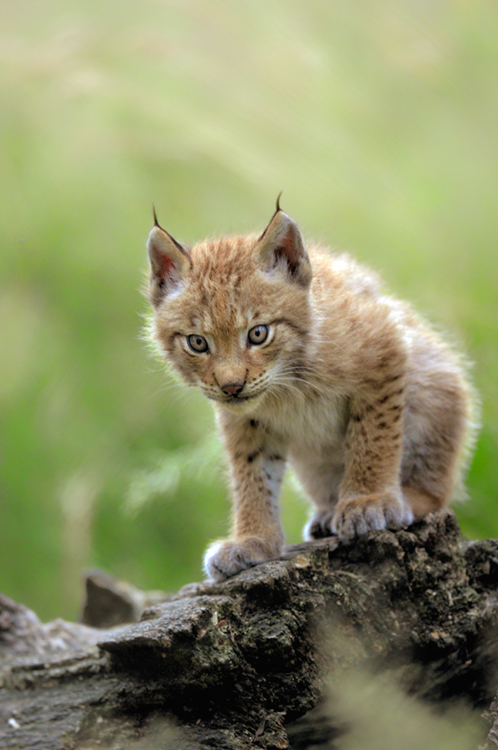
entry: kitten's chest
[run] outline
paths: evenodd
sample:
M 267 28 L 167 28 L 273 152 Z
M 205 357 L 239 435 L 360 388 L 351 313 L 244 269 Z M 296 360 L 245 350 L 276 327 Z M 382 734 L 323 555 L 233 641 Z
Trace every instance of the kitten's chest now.
M 289 404 L 272 414 L 272 425 L 276 433 L 281 435 L 288 447 L 289 456 L 313 453 L 317 456 L 331 451 L 335 453 L 341 452 L 345 435 L 347 420 L 347 399 L 343 396 L 330 393 L 327 397 L 311 398 Z

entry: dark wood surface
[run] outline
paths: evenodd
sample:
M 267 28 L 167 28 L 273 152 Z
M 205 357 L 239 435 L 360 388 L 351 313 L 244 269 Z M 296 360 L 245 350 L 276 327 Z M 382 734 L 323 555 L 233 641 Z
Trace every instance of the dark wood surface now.
M 406 530 L 374 532 L 359 540 L 342 544 L 334 538 L 287 547 L 282 558 L 244 572 L 223 583 L 193 583 L 169 597 L 159 592 L 142 592 L 97 570 L 88 573 L 84 619 L 93 626 L 60 621 L 42 624 L 31 611 L 5 597 L 0 597 L 0 749 L 73 750 L 165 748 L 216 748 L 231 750 L 337 747 L 348 731 L 335 710 L 331 683 L 337 687 L 343 675 L 356 671 L 379 676 L 389 674 L 399 691 L 419 696 L 424 704 L 442 707 L 457 699 L 473 717 L 486 713 L 492 725 L 495 711 L 498 604 L 498 541 L 469 542 L 461 536 L 454 514 L 444 510 Z M 486 748 L 498 747 L 492 726 Z M 482 746 L 491 727 L 482 724 Z

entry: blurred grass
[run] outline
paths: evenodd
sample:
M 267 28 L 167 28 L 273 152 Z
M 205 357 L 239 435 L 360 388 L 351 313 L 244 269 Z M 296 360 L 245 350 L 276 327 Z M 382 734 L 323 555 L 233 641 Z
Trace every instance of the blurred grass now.
M 351 669 L 344 672 L 339 681 L 329 679 L 328 700 L 321 710 L 329 716 L 329 724 L 333 727 L 343 727 L 343 732 L 330 746 L 339 750 L 356 750 L 363 747 L 372 750 L 391 750 L 402 747 L 406 750 L 424 750 L 429 747 L 433 750 L 473 750 L 478 747 L 483 747 L 489 728 L 478 709 L 473 711 L 469 705 L 456 701 L 453 705 L 448 701 L 439 705 L 437 710 L 419 698 L 407 693 L 392 673 L 370 674 L 366 671 Z
M 271 214 L 277 193 L 284 188 L 283 204 L 309 235 L 350 250 L 381 272 L 391 288 L 451 333 L 475 363 L 474 378 L 483 401 L 483 427 L 468 484 L 472 500 L 456 508 L 464 531 L 471 537 L 498 536 L 497 494 L 498 380 L 497 206 L 498 142 L 498 8 L 485 0 L 340 2 L 161 0 L 5 2 L 0 6 L 0 237 L 0 448 L 0 589 L 36 609 L 44 617 L 77 615 L 82 567 L 97 564 L 146 588 L 172 588 L 199 577 L 205 543 L 227 531 L 228 515 L 222 468 L 213 469 L 206 456 L 217 455 L 209 406 L 196 394 L 171 384 L 140 339 L 145 305 L 139 291 L 145 266 L 144 249 L 154 200 L 162 222 L 178 238 L 190 243 L 204 236 L 262 228 Z M 290 541 L 297 541 L 307 511 L 288 481 L 284 501 L 284 520 Z M 162 480 L 165 465 L 175 480 Z

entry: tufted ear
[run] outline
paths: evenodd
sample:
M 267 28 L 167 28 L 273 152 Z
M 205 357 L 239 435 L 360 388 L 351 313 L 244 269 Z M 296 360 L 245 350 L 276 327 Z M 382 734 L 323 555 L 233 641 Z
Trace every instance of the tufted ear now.
M 286 272 L 289 279 L 303 286 L 308 286 L 312 277 L 312 272 L 310 263 L 303 239 L 296 222 L 280 209 L 279 203 L 277 200 L 277 208 L 270 222 L 258 240 L 255 247 L 263 266 L 268 270 L 278 268 Z
M 171 293 L 179 284 L 189 266 L 188 248 L 178 242 L 158 224 L 156 215 L 154 210 L 154 217 L 155 225 L 150 233 L 147 245 L 150 268 L 149 297 L 152 304 L 157 307 L 166 295 Z

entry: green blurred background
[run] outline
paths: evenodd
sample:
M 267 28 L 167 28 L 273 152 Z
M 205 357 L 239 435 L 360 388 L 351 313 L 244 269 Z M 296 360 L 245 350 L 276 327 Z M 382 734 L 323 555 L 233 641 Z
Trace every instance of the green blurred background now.
M 207 235 L 262 229 L 272 214 L 277 193 L 283 189 L 283 205 L 308 235 L 348 250 L 383 274 L 389 287 L 447 330 L 475 363 L 474 378 L 483 402 L 480 439 L 468 483 L 472 500 L 456 507 L 463 529 L 471 537 L 498 536 L 497 494 L 498 262 L 498 5 L 486 1 L 347 0 L 211 0 L 4 0 L 0 7 L 0 179 L 1 183 L 0 328 L 0 590 L 35 609 L 44 618 L 77 616 L 82 596 L 81 570 L 95 564 L 144 588 L 174 588 L 201 577 L 202 553 L 208 541 L 226 533 L 229 516 L 220 454 L 209 405 L 196 392 L 175 385 L 141 339 L 147 306 L 141 294 L 152 201 L 164 227 L 189 244 Z M 284 521 L 289 541 L 297 541 L 308 510 L 290 478 L 283 493 Z

